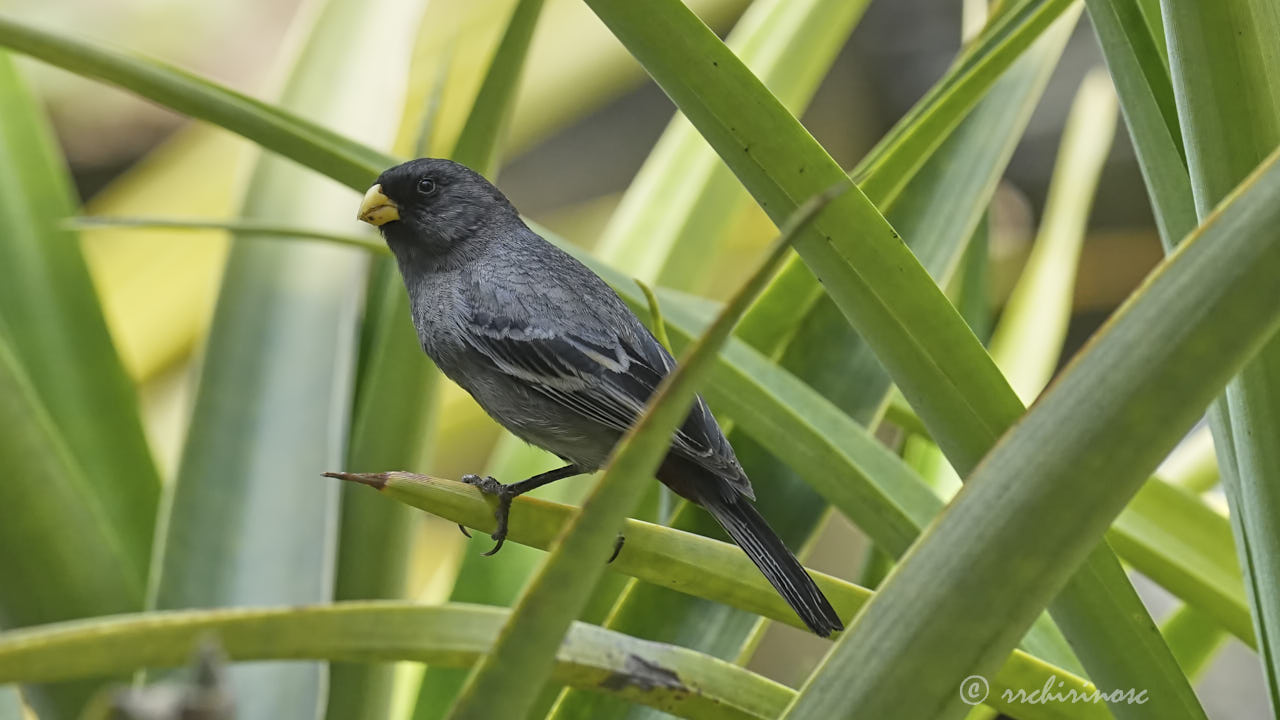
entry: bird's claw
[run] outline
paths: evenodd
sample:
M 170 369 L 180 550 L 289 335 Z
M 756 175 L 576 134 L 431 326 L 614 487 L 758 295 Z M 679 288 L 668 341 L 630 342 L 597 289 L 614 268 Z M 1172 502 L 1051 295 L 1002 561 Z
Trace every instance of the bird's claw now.
M 621 551 L 625 542 L 625 536 L 619 533 L 615 540 L 613 551 L 606 564 L 610 564 L 617 558 Z
M 515 495 L 511 490 L 509 485 L 505 485 L 490 476 L 483 477 L 472 474 L 462 476 L 461 481 L 475 487 L 487 495 L 495 495 L 498 499 L 498 504 L 494 512 L 496 523 L 495 531 L 491 534 L 491 538 L 496 541 L 494 547 L 482 555 L 486 557 L 494 555 L 500 550 L 504 543 L 508 533 L 508 520 L 512 500 Z M 464 527 L 463 532 L 469 536 Z
M 467 529 L 463 524 L 459 523 L 458 526 L 463 535 L 468 538 L 472 537 L 470 533 Z

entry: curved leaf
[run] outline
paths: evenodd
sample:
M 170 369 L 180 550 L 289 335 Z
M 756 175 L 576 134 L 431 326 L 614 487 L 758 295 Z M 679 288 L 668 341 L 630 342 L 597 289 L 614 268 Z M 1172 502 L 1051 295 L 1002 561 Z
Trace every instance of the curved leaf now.
M 904 714 L 944 718 L 964 715 L 956 689 L 965 675 L 988 673 L 1091 551 L 1108 524 L 1236 370 L 1280 327 L 1280 236 L 1273 231 L 1280 218 L 1280 153 L 1275 153 L 1199 231 L 1166 260 L 983 462 L 967 485 L 900 564 L 784 717 L 791 719 Z M 1164 717 L 1196 717 L 1204 711 L 1151 696 L 1149 705 L 1164 704 Z M 976 591 L 992 582 L 1003 585 L 997 593 Z M 948 628 L 966 628 L 958 643 Z

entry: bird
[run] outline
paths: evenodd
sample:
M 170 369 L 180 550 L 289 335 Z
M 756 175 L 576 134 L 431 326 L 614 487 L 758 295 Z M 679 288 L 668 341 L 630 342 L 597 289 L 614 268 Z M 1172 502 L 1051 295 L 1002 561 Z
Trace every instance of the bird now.
M 378 228 L 395 259 L 409 297 L 413 323 L 423 351 L 447 377 L 466 390 L 489 415 L 520 439 L 557 455 L 566 465 L 511 484 L 470 474 L 461 479 L 498 499 L 493 554 L 505 540 L 512 498 L 562 478 L 591 473 L 601 468 L 624 433 L 639 418 L 662 379 L 677 366 L 674 359 L 614 291 L 590 269 L 530 229 L 507 197 L 481 174 L 448 159 L 419 158 L 385 170 L 363 197 L 357 218 Z M 656 472 L 656 478 L 677 494 L 709 512 L 813 633 L 825 637 L 844 628 L 841 620 L 808 573 L 755 507 L 753 486 L 705 401 L 698 395 Z

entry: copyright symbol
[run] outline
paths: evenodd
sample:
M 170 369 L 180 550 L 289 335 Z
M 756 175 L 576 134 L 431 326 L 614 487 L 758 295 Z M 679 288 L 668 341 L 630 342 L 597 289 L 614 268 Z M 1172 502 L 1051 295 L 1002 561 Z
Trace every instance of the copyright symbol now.
M 963 680 L 959 685 L 960 695 L 963 702 L 969 705 L 977 705 L 983 702 L 987 698 L 989 691 L 989 687 L 987 679 L 980 675 L 971 675 Z

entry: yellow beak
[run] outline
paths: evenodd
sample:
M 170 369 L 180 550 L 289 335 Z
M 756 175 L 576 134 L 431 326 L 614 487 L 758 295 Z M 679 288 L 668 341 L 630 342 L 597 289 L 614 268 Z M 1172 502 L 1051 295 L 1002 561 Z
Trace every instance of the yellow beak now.
M 359 220 L 375 226 L 381 226 L 386 223 L 400 219 L 397 205 L 383 193 L 380 184 L 375 184 L 365 194 L 357 216 Z

